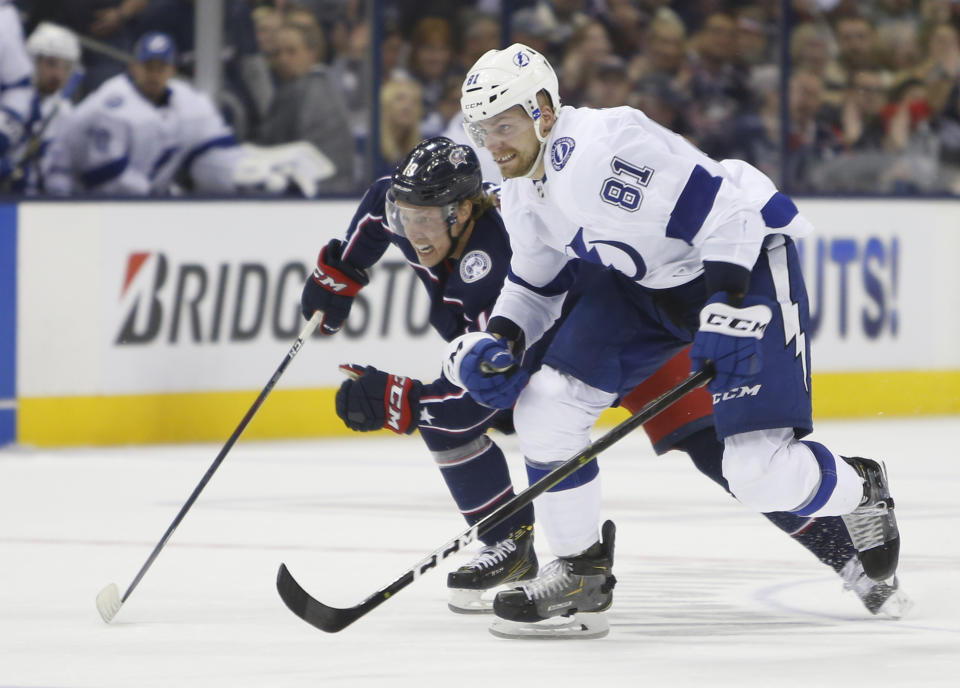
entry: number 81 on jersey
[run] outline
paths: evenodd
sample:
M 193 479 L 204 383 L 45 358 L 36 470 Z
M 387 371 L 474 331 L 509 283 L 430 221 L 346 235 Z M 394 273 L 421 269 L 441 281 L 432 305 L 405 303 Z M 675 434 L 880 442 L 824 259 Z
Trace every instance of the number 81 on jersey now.
M 630 212 L 637 211 L 644 197 L 640 187 L 646 187 L 649 183 L 654 170 L 648 167 L 638 167 L 616 156 L 611 161 L 611 168 L 617 176 L 608 177 L 604 180 L 600 193 L 601 199 L 605 202 Z M 627 178 L 625 182 L 622 178 Z

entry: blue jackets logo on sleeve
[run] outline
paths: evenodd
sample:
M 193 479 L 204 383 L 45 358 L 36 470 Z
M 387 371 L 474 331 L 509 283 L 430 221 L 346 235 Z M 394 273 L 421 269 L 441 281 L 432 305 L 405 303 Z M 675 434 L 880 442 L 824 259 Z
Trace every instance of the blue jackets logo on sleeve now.
M 556 171 L 560 171 L 566 164 L 575 148 L 575 140 L 570 137 L 561 137 L 553 143 L 551 151 L 551 164 Z
M 468 284 L 478 281 L 490 272 L 492 265 L 492 261 L 489 255 L 485 251 L 479 250 L 475 250 L 466 254 L 460 262 L 460 277 L 463 282 Z

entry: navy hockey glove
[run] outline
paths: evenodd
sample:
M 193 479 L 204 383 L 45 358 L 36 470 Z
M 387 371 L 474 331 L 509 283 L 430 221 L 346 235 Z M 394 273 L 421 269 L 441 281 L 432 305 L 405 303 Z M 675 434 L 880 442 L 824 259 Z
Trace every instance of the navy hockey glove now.
M 511 408 L 529 379 L 529 372 L 519 367 L 519 360 L 513 355 L 506 340 L 497 338 L 487 332 L 462 335 L 450 343 L 443 367 L 446 377 L 455 384 L 467 390 L 476 401 L 488 407 L 503 409 Z
M 744 384 L 762 369 L 762 355 L 761 342 L 764 332 L 772 317 L 772 302 L 760 296 L 748 296 L 743 307 L 729 305 L 727 291 L 714 294 L 700 312 L 700 327 L 694 338 L 690 353 L 692 372 L 701 369 L 708 360 L 714 362 L 715 376 L 707 388 L 713 393 L 723 392 Z
M 342 258 L 342 243 L 334 238 L 320 252 L 317 265 L 313 273 L 306 281 L 301 297 L 301 311 L 305 319 L 309 320 L 318 309 L 325 312 L 320 324 L 321 333 L 331 335 L 340 330 L 350 311 L 354 298 L 361 288 L 369 283 L 369 277 L 365 270 L 353 266 Z
M 410 434 L 418 427 L 419 413 L 419 401 L 423 384 L 415 379 L 393 375 L 379 370 L 372 366 L 363 367 L 351 364 L 340 365 L 340 370 L 351 378 L 343 382 L 336 395 L 335 405 L 337 414 L 351 430 L 366 432 L 385 428 L 399 434 Z

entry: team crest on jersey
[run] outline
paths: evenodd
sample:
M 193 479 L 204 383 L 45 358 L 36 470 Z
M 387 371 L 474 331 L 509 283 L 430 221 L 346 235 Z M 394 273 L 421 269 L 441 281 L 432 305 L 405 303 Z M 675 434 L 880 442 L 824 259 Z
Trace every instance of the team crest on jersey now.
M 477 281 L 482 278 L 490 272 L 492 265 L 491 257 L 485 252 L 481 250 L 474 250 L 465 255 L 460 262 L 460 274 L 461 280 L 465 283 L 472 283 Z
M 530 58 L 525 52 L 521 51 L 516 53 L 513 59 L 514 64 L 522 68 L 528 66 L 530 63 Z
M 575 148 L 575 140 L 570 137 L 561 137 L 553 143 L 551 151 L 551 164 L 556 171 L 560 171 L 566 164 Z
M 466 164 L 466 150 L 462 147 L 456 147 L 448 154 L 448 162 L 456 168 L 463 164 Z

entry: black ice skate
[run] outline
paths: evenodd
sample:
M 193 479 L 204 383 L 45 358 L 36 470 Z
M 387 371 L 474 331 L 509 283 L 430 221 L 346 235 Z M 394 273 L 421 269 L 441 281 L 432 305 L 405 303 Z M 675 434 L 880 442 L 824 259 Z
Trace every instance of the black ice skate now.
M 867 576 L 875 581 L 888 582 L 894 575 L 898 565 L 900 541 L 894 510 L 894 502 L 890 495 L 884 463 L 858 457 L 841 457 L 860 474 L 864 481 L 864 494 L 859 506 L 852 512 L 842 517 Z
M 616 580 L 612 573 L 615 527 L 610 520 L 602 526 L 602 540 L 581 554 L 573 557 L 560 558 L 547 564 L 537 578 L 519 587 L 498 593 L 494 600 L 494 613 L 500 618 L 490 626 L 491 633 L 500 637 L 514 638 L 563 637 L 601 637 L 607 634 L 609 626 L 601 613 L 612 605 L 612 593 Z
M 898 579 L 895 575 L 891 581 L 880 582 L 870 579 L 865 572 L 858 558 L 854 555 L 844 566 L 840 573 L 844 583 L 844 589 L 853 591 L 871 614 L 885 616 L 892 619 L 898 619 L 905 615 L 913 605 L 912 601 L 900 588 Z
M 515 531 L 507 538 L 481 550 L 470 562 L 448 574 L 447 585 L 450 590 L 449 608 L 456 613 L 488 613 L 493 611 L 492 597 L 494 593 L 506 584 L 535 578 L 539 568 L 533 545 L 533 526 L 523 526 Z M 491 591 L 488 596 L 482 594 Z

